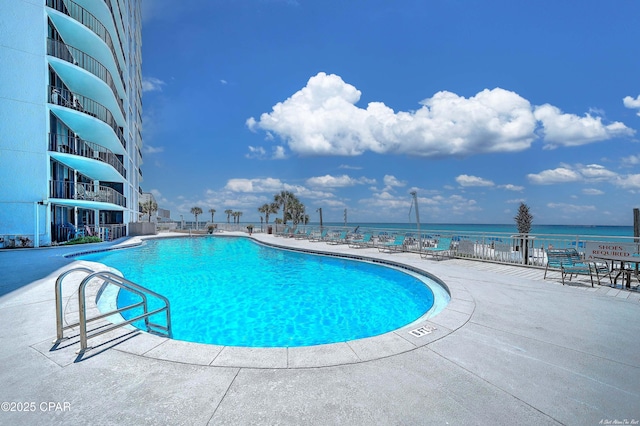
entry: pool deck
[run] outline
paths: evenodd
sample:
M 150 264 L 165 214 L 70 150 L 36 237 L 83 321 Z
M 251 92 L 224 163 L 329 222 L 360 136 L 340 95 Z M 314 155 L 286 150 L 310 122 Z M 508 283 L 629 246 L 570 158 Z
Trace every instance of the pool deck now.
M 91 340 L 94 348 L 81 356 L 74 353 L 80 346 L 72 329 L 71 339 L 55 346 L 55 309 L 53 283 L 60 273 L 78 264 L 62 256 L 105 245 L 0 251 L 0 403 L 0 424 L 23 425 L 46 424 L 293 424 L 387 425 L 392 424 L 640 424 L 640 292 L 605 286 L 592 287 L 583 278 L 562 287 L 556 271 L 543 279 L 544 270 L 456 259 L 424 260 L 414 253 L 379 253 L 377 249 L 350 249 L 345 245 L 332 245 L 256 234 L 252 237 L 276 245 L 389 260 L 422 269 L 442 280 L 451 293 L 451 302 L 439 315 L 382 336 L 344 343 L 303 348 L 248 349 L 192 344 L 123 329 Z M 74 280 L 64 290 L 67 319 L 74 318 Z M 419 338 L 408 332 L 423 325 L 427 333 Z

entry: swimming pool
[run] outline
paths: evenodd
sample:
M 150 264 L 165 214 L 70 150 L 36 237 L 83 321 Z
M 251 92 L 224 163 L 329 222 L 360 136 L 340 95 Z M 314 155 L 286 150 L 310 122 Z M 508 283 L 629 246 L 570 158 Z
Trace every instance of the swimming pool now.
M 430 287 L 440 287 L 426 277 L 412 272 L 368 262 L 282 250 L 258 244 L 244 237 L 205 237 L 150 240 L 138 248 L 104 252 L 76 257 L 80 260 L 96 261 L 119 270 L 129 279 L 167 297 L 171 303 L 173 338 L 180 340 L 228 346 L 266 347 L 288 347 L 340 342 L 378 335 L 400 328 L 424 316 L 434 305 L 434 294 Z M 117 297 L 118 307 L 139 301 L 130 292 L 120 291 Z M 127 319 L 139 314 L 131 311 L 124 314 Z

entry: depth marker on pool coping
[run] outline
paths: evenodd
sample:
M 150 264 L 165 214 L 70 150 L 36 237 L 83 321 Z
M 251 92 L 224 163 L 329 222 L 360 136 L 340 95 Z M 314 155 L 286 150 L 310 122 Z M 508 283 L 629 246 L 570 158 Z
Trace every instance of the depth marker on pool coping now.
M 416 337 L 422 337 L 429 334 L 437 328 L 433 326 L 423 326 L 410 331 L 408 333 Z

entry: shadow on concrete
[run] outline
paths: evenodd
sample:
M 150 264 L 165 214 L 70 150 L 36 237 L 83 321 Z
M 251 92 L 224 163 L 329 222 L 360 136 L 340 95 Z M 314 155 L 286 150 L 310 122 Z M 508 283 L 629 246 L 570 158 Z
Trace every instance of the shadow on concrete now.
M 46 277 L 55 271 L 74 262 L 75 259 L 64 256 L 85 251 L 106 248 L 110 247 L 123 241 L 122 239 L 107 243 L 88 244 L 30 249 L 8 249 L 0 250 L 0 297 L 20 289 L 38 280 Z

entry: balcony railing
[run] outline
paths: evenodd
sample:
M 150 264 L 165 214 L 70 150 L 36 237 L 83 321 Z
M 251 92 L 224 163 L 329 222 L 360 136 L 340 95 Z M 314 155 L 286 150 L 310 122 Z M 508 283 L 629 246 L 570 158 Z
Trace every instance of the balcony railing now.
M 68 181 L 56 181 L 52 180 L 50 183 L 50 198 L 81 200 L 114 204 L 119 206 L 126 207 L 126 198 L 121 194 L 112 188 L 100 185 L 97 190 L 93 184 Z
M 47 42 L 47 54 L 73 64 L 82 68 L 94 75 L 106 83 L 111 88 L 122 114 L 126 117 L 124 110 L 123 102 L 119 95 L 116 87 L 113 78 L 107 68 L 94 58 L 82 51 L 74 47 L 48 37 Z
M 63 225 L 57 224 L 51 224 L 52 234 L 52 241 L 62 243 L 78 237 L 89 236 L 99 236 L 102 241 L 111 241 L 126 236 L 126 225 L 122 224 L 102 224 L 98 226 L 94 225 L 87 225 L 80 227 L 70 224 Z
M 116 29 L 117 38 L 124 56 L 124 51 L 123 46 L 121 40 L 120 34 L 117 23 L 116 18 L 114 14 L 112 5 L 110 0 L 104 0 L 111 14 L 113 20 L 115 31 Z M 122 15 L 122 10 L 118 9 L 120 15 L 121 21 L 122 22 L 124 22 Z
M 113 152 L 95 143 L 86 141 L 80 138 L 68 135 L 49 133 L 49 151 L 53 151 L 81 156 L 87 158 L 99 160 L 112 166 L 126 179 L 126 170 L 123 164 Z
M 92 116 L 99 119 L 109 125 L 114 131 L 124 148 L 126 149 L 126 142 L 122 128 L 117 123 L 111 112 L 105 107 L 99 103 L 91 99 L 63 88 L 59 88 L 54 86 L 49 86 L 49 97 L 48 102 L 54 104 L 74 109 Z
M 46 0 L 46 5 L 51 8 L 64 14 L 71 17 L 82 24 L 93 32 L 105 42 L 111 51 L 122 83 L 126 92 L 126 82 L 116 54 L 112 39 L 105 27 L 95 16 L 78 4 L 70 0 Z

